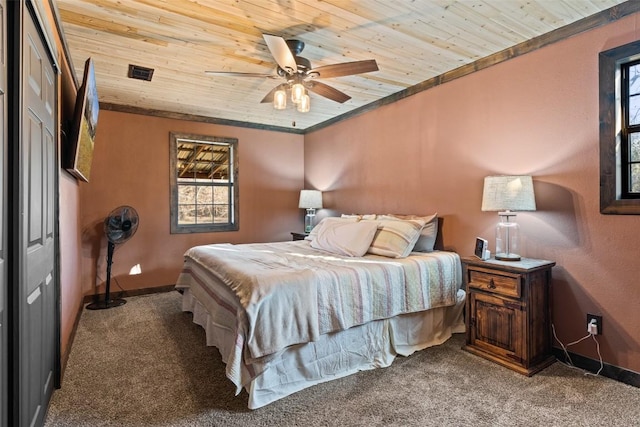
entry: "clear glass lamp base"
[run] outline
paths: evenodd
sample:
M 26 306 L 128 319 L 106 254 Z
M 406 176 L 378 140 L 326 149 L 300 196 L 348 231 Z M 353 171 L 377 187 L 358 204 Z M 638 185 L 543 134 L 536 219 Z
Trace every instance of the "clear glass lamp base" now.
M 313 223 L 315 215 L 310 215 L 308 212 L 307 215 L 305 217 L 305 230 L 304 228 L 305 233 L 307 233 L 311 232 L 314 227 L 314 223 Z
M 494 256 L 496 260 L 511 261 L 519 261 L 521 260 L 521 256 L 517 254 L 509 253 L 510 254 L 504 253 L 499 253 Z
M 504 213 L 500 212 L 500 221 L 496 226 L 496 239 L 495 260 L 511 261 L 519 261 L 522 257 L 516 252 L 519 252 L 519 225 L 515 222 L 510 222 L 508 217 L 516 215 L 511 213 Z

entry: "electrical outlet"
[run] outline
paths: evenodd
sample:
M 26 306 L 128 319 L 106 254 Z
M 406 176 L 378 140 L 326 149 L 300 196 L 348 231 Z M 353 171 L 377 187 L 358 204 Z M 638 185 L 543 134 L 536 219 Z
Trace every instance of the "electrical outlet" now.
M 589 333 L 593 333 L 593 335 L 601 335 L 603 332 L 602 320 L 602 316 L 590 314 L 587 314 L 587 332 Z M 596 324 L 595 332 L 595 334 L 591 328 L 590 324 L 591 325 L 593 320 L 595 320 L 595 326 Z

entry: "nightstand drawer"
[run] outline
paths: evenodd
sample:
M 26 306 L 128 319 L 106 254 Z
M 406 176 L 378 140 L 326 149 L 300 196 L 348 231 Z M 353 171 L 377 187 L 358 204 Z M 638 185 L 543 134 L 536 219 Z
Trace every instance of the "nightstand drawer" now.
M 520 287 L 521 277 L 519 274 L 499 273 L 494 270 L 492 271 L 485 271 L 481 269 L 469 268 L 468 271 L 468 285 L 471 287 L 504 295 L 519 298 L 521 294 Z

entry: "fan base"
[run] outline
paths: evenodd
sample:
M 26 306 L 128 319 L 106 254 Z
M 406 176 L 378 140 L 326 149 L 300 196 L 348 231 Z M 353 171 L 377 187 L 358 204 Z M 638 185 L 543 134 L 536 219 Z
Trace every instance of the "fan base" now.
M 85 309 L 94 310 L 98 310 L 107 309 L 120 306 L 125 304 L 126 300 L 118 298 L 112 299 L 108 301 L 104 300 L 105 301 L 98 301 L 87 305 Z

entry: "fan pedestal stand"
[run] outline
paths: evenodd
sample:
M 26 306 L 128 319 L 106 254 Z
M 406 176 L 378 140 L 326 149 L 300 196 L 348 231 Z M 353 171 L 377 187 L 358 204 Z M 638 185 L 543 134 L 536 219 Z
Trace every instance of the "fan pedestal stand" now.
M 108 244 L 107 265 L 105 299 L 101 301 L 97 301 L 87 305 L 86 308 L 90 310 L 97 310 L 106 309 L 123 305 L 126 303 L 126 300 L 120 298 L 110 299 L 110 286 L 111 266 L 115 244 L 109 240 Z

